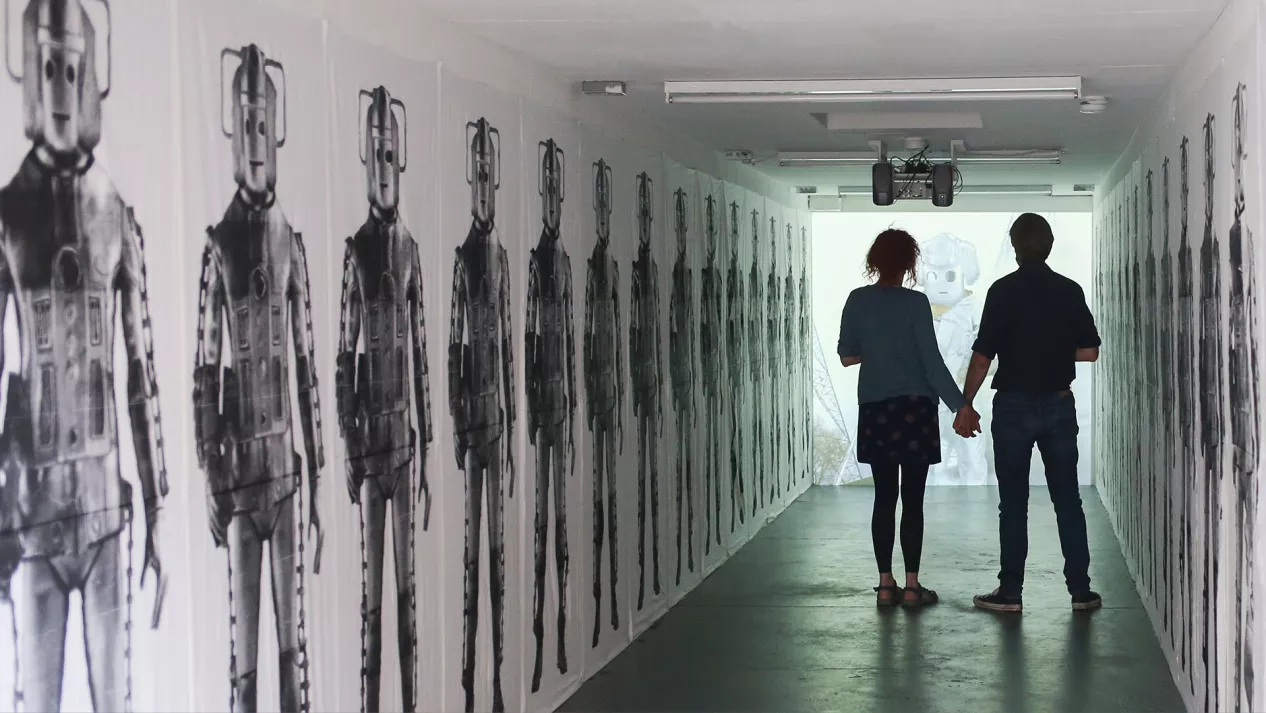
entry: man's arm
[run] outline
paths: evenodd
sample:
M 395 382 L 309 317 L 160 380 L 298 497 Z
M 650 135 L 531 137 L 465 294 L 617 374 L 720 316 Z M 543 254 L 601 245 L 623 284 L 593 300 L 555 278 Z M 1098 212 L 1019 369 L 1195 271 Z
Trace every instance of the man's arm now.
M 1079 362 L 1092 363 L 1097 361 L 1099 357 L 1100 349 L 1099 347 L 1092 347 L 1090 348 L 1080 348 L 1076 350 L 1075 357 L 1075 361 Z
M 1076 285 L 1076 299 L 1073 317 L 1076 337 L 1076 344 L 1075 361 L 1092 363 L 1098 360 L 1100 347 L 1102 342 L 1096 326 L 1094 318 L 1086 302 L 1084 292 L 1080 287 Z
M 841 363 L 846 368 L 858 365 L 862 363 L 861 357 L 840 357 Z

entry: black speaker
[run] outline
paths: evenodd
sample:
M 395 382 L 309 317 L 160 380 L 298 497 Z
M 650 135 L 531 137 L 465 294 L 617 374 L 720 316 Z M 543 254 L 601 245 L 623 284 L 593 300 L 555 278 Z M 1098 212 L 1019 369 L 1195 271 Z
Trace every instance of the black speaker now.
M 937 164 L 932 166 L 931 179 L 933 205 L 937 207 L 948 207 L 952 205 L 954 196 L 954 167 L 950 164 Z
M 895 202 L 894 187 L 894 169 L 891 163 L 885 162 L 873 164 L 872 171 L 872 193 L 873 203 L 877 206 L 890 206 Z

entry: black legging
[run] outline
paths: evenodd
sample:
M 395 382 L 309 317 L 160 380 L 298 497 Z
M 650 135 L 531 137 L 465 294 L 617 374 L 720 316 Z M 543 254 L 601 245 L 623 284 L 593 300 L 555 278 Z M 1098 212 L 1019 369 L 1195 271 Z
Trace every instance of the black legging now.
M 901 524 L 901 544 L 906 573 L 919 573 L 924 525 L 923 502 L 929 467 L 925 465 L 900 465 L 901 476 L 899 481 L 897 465 L 872 465 L 875 493 L 875 499 L 872 518 L 872 534 L 875 556 L 880 574 L 892 573 L 892 554 L 896 530 L 895 515 L 899 494 L 903 505 Z

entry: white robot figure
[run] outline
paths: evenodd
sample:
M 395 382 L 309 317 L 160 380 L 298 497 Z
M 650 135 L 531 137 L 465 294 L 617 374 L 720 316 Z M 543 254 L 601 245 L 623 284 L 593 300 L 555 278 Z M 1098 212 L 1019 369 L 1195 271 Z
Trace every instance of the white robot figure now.
M 942 233 L 925 242 L 921 247 L 918 282 L 931 303 L 939 349 L 947 367 L 960 384 L 964 381 L 983 310 L 983 300 L 969 289 L 980 279 L 980 266 L 975 245 L 953 235 Z M 940 418 L 943 462 L 933 468 L 931 484 L 970 485 L 985 484 L 988 475 L 982 439 L 962 440 L 953 431 L 953 417 L 942 403 Z

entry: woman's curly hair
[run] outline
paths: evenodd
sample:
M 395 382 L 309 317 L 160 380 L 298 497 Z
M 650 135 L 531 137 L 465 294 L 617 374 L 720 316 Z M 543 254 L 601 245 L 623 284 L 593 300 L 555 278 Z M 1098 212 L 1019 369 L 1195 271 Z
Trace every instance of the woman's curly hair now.
M 920 250 L 917 242 L 907 231 L 891 228 L 880 233 L 875 240 L 868 253 L 866 263 L 866 273 L 870 279 L 886 282 L 908 282 L 913 285 L 917 280 L 917 266 Z

